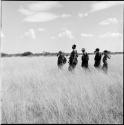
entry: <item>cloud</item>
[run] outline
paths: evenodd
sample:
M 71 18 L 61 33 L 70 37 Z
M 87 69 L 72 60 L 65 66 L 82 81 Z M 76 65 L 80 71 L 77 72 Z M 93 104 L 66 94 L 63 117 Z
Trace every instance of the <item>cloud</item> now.
M 93 34 L 81 33 L 81 37 L 93 37 L 94 35 Z
M 45 22 L 53 20 L 59 17 L 55 15 L 55 14 L 47 12 L 41 12 L 30 16 L 27 16 L 24 20 L 24 21 L 29 22 Z
M 58 3 L 60 2 L 54 1 L 40 1 L 42 2 L 33 3 L 28 6 L 29 9 L 35 11 L 46 11 L 50 10 L 54 8 L 61 7 L 62 5 Z
M 78 15 L 80 18 L 88 16 L 88 13 L 78 13 Z
M 106 38 L 110 37 L 111 38 L 115 38 L 122 37 L 122 34 L 118 32 L 112 32 L 114 33 L 108 32 L 99 36 L 101 38 Z
M 67 18 L 72 16 L 68 14 L 63 14 L 59 16 L 60 15 L 55 15 L 54 13 L 46 12 L 41 12 L 31 15 L 25 17 L 24 20 L 26 22 L 46 22 L 54 20 L 60 18 Z
M 38 31 L 43 32 L 41 31 L 45 31 L 45 29 L 43 28 L 38 28 Z
M 67 29 L 65 30 L 57 35 L 59 36 L 57 37 L 66 37 L 70 39 L 74 39 L 74 36 L 73 36 L 71 31 Z
M 57 38 L 54 36 L 49 37 L 52 39 L 53 39 Z
M 30 28 L 32 29 L 30 29 L 26 32 L 25 33 L 24 35 L 32 38 L 32 39 L 36 39 L 36 35 L 34 29 Z
M 2 31 L 0 37 L 3 38 L 5 37 L 4 33 Z
M 92 3 L 91 9 L 92 7 L 91 12 L 93 12 L 103 10 L 111 7 L 124 4 L 124 1 L 107 1 L 103 2 L 97 2 L 93 4 Z
M 19 10 L 20 13 L 26 16 L 28 16 L 34 14 L 35 12 L 31 10 L 25 9 L 21 7 Z
M 62 5 L 58 3 L 60 2 L 52 1 L 41 1 L 43 2 L 38 2 L 30 4 L 26 7 L 26 9 L 21 7 L 19 10 L 19 12 L 25 16 L 24 21 L 27 22 L 45 22 L 54 20 L 61 17 L 64 18 L 68 17 L 71 15 L 64 14 L 61 16 L 59 16 L 53 13 L 49 12 L 50 10 L 55 8 L 63 6 Z
M 67 18 L 72 16 L 69 14 L 63 14 L 62 13 L 61 18 Z
M 100 25 L 104 25 L 102 26 L 112 24 L 116 24 L 120 21 L 117 20 L 117 18 L 109 18 L 105 20 L 103 20 L 103 21 L 98 24 Z

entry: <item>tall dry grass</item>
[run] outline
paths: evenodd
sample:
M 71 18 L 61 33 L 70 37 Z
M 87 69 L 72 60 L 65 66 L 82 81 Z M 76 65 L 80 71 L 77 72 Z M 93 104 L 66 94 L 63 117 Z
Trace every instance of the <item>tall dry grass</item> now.
M 56 63 L 57 57 L 22 57 L 3 58 L 2 61 L 2 119 L 1 123 L 84 123 L 101 124 L 99 123 L 107 124 L 111 123 L 116 124 L 123 123 L 123 65 L 122 56 L 117 55 L 113 55 L 109 63 L 109 68 L 107 74 L 100 70 L 96 70 L 93 66 L 93 58 L 94 57 L 90 56 L 90 71 L 85 70 L 80 67 L 80 61 L 74 72 L 70 72 L 67 70 L 68 64 L 64 65 L 63 70 L 58 70 Z M 80 60 L 79 56 L 78 60 Z

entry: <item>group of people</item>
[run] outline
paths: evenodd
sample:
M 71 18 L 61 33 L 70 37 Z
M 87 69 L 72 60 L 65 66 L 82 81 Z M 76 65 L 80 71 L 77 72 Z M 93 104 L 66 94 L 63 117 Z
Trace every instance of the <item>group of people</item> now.
M 101 53 L 99 48 L 95 48 L 97 49 L 94 51 L 95 56 L 94 59 L 94 67 L 96 68 L 100 68 L 101 66 L 101 58 L 103 62 L 103 64 L 102 69 L 107 71 L 108 67 L 107 59 L 110 59 L 109 52 L 106 50 L 105 50 L 102 52 Z M 69 63 L 69 67 L 68 69 L 69 71 L 73 70 L 76 66 L 78 62 L 78 54 L 76 49 L 76 45 L 74 45 L 76 44 L 72 45 L 72 51 L 69 58 L 69 62 L 67 63 Z M 82 48 L 81 52 L 82 50 L 81 65 L 82 67 L 87 69 L 88 67 L 89 69 L 88 63 L 89 59 L 89 55 L 85 50 L 85 48 Z M 58 55 L 57 53 L 58 59 L 57 64 L 59 68 L 63 68 L 62 67 L 67 61 L 67 60 L 63 52 L 61 51 L 59 51 Z M 103 59 L 102 57 L 103 55 Z

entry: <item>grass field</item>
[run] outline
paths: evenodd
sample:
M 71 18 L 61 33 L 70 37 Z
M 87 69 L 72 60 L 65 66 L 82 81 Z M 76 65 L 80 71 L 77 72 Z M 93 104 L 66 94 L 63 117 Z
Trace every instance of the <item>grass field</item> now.
M 56 64 L 57 60 L 57 57 L 20 57 L 2 58 L 2 98 L 1 103 L 2 101 L 1 116 L 2 114 L 1 122 L 4 123 L 84 123 L 101 124 L 99 123 L 107 124 L 112 123 L 114 124 L 123 123 L 123 55 L 112 55 L 110 61 L 109 59 L 108 64 L 109 69 L 107 74 L 100 70 L 96 70 L 93 66 L 93 56 L 90 56 L 89 67 L 90 71 L 85 70 L 80 67 L 80 57 L 78 58 L 79 62 L 74 72 L 67 71 L 68 65 L 67 63 L 63 68 L 63 70 L 59 70 Z

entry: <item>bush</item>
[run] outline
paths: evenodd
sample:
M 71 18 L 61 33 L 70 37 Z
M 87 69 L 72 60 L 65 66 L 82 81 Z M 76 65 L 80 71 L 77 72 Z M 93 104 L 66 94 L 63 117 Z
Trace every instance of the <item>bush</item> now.
M 1 57 L 4 57 L 8 55 L 9 54 L 3 53 L 1 53 Z
M 21 55 L 23 56 L 27 56 L 32 55 L 34 54 L 31 52 L 25 52 Z

